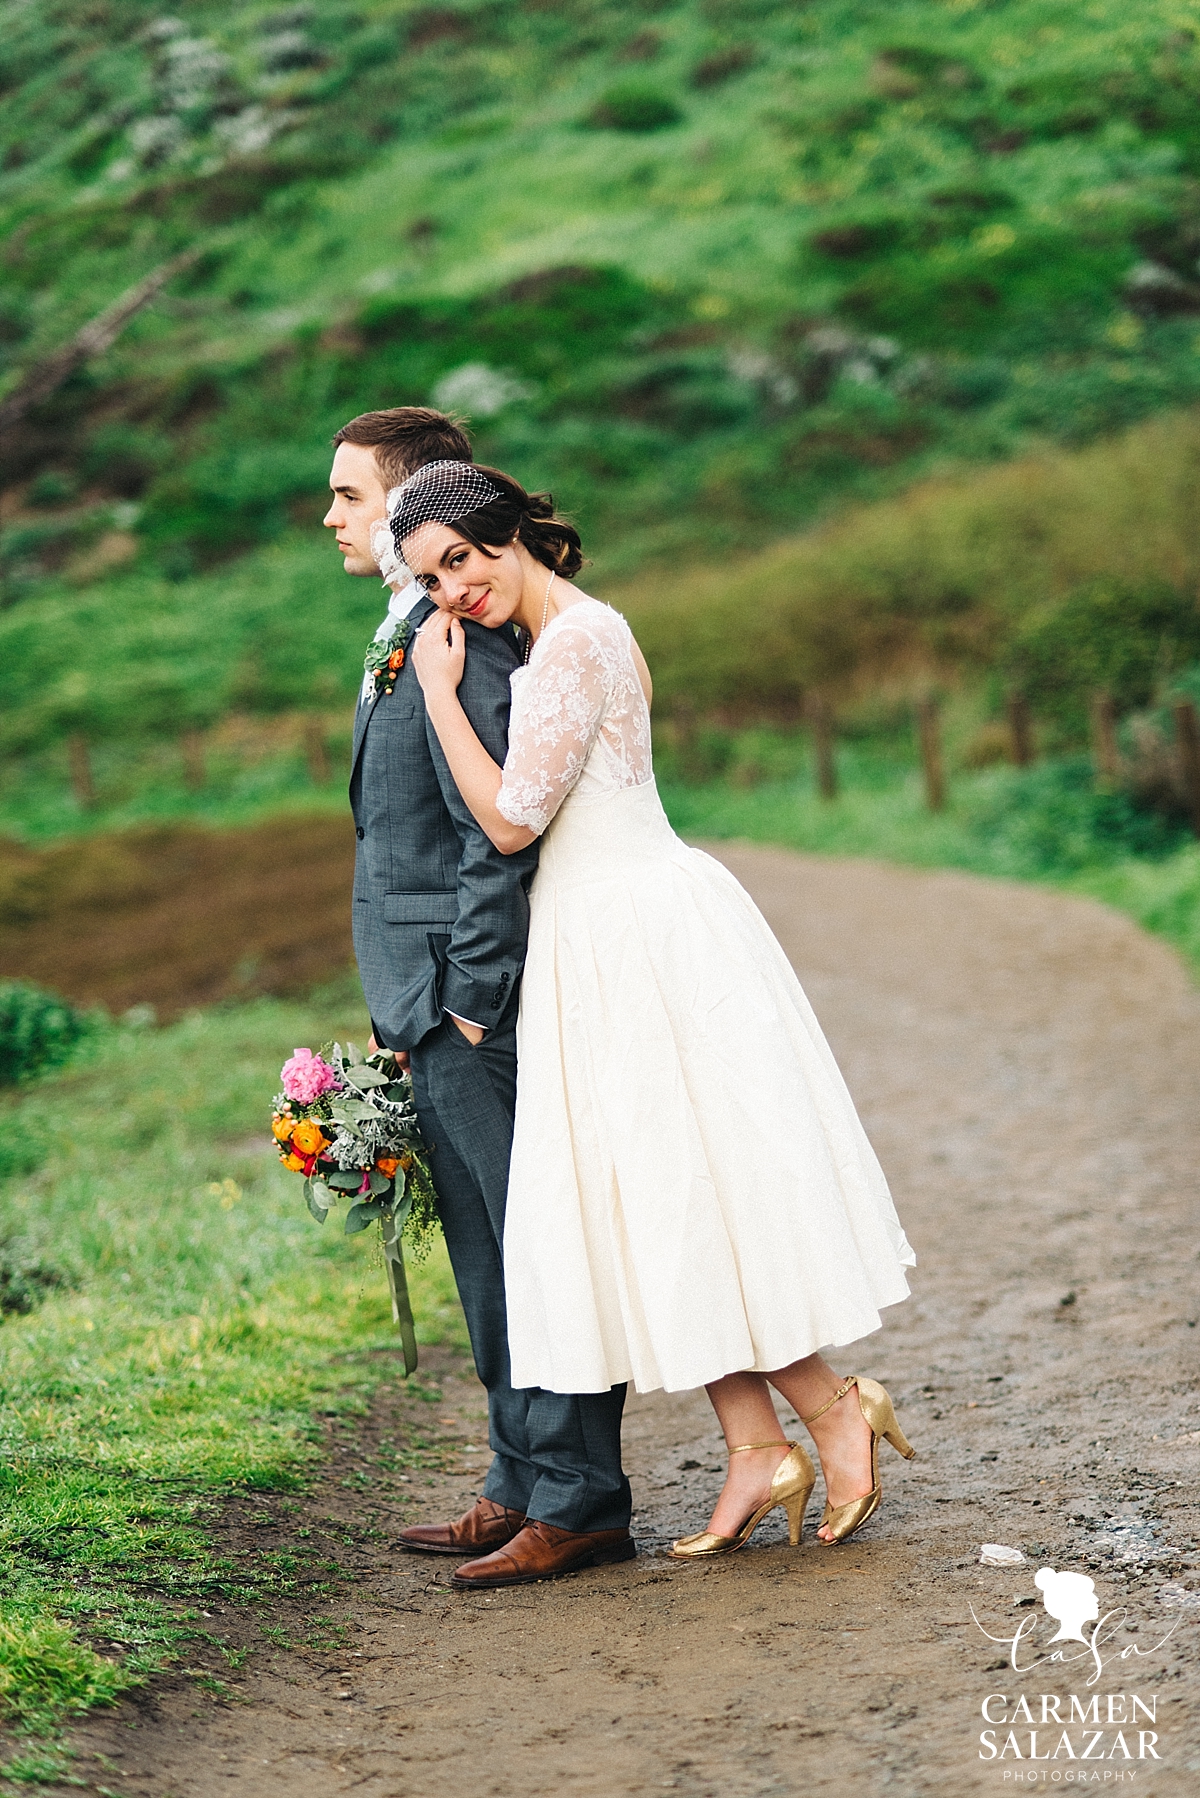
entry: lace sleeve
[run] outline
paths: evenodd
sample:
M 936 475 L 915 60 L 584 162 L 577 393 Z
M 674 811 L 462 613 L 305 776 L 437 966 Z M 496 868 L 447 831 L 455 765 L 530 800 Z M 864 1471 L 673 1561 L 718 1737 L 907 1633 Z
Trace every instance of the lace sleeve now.
M 608 700 L 608 670 L 603 648 L 585 622 L 573 620 L 568 612 L 543 640 L 529 666 L 520 674 L 513 705 L 508 749 L 496 808 L 511 823 L 542 834 L 579 779 L 605 717 Z

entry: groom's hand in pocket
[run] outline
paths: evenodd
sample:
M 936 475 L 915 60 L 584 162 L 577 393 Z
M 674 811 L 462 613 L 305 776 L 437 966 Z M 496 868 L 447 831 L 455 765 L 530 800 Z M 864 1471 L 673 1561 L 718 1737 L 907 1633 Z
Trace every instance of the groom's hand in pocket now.
M 393 1051 L 397 1065 L 403 1073 L 410 1073 L 410 1060 L 408 1051 Z M 377 1042 L 373 1034 L 368 1039 L 367 1055 L 379 1052 L 381 1046 Z
M 473 1046 L 477 1046 L 485 1033 L 484 1029 L 476 1024 L 467 1021 L 458 1017 L 454 1014 L 448 1014 L 453 1022 L 471 1044 Z

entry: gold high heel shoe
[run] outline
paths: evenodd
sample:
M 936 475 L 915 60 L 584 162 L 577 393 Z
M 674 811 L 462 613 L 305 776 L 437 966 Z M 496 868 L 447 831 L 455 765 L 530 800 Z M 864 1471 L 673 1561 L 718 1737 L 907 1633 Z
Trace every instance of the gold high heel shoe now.
M 797 1546 L 800 1541 L 804 1513 L 815 1483 L 815 1467 L 802 1445 L 781 1441 L 737 1446 L 729 1450 L 731 1454 L 783 1445 L 789 1450 L 774 1473 L 767 1501 L 753 1512 L 736 1535 L 728 1537 L 707 1530 L 676 1540 L 669 1553 L 676 1558 L 710 1557 L 734 1552 L 746 1544 L 758 1525 L 769 1512 L 778 1506 L 783 1506 L 787 1513 L 790 1545 Z
M 884 1438 L 906 1459 L 913 1459 L 916 1453 L 899 1428 L 889 1395 L 881 1384 L 869 1378 L 850 1376 L 832 1398 L 816 1412 L 800 1420 L 808 1426 L 827 1412 L 852 1389 L 857 1387 L 861 1413 L 872 1431 L 871 1458 L 873 1487 L 869 1494 L 834 1508 L 827 1501 L 819 1528 L 829 1526 L 834 1532 L 834 1542 L 821 1540 L 827 1548 L 847 1539 L 878 1509 L 882 1495 L 878 1469 L 878 1444 Z

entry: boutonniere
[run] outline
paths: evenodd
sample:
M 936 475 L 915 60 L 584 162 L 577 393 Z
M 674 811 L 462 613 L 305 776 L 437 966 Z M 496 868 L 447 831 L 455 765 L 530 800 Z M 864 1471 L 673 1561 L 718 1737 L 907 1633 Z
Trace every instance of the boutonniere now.
M 413 626 L 407 618 L 400 620 L 388 638 L 371 642 L 364 660 L 365 671 L 374 681 L 373 698 L 378 698 L 381 692 L 390 696 L 405 659 L 406 646 L 413 634 Z

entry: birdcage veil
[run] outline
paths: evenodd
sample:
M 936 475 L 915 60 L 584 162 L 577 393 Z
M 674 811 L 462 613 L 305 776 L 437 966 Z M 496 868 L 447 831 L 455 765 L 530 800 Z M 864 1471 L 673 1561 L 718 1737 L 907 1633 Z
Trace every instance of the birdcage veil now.
M 506 497 L 501 488 L 472 463 L 441 461 L 424 465 L 388 495 L 388 524 L 391 539 L 390 552 L 407 570 L 418 570 L 429 526 L 451 526 L 483 507 Z

